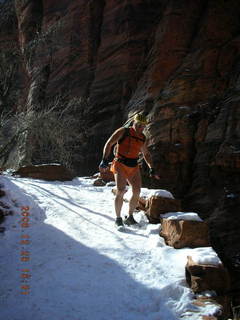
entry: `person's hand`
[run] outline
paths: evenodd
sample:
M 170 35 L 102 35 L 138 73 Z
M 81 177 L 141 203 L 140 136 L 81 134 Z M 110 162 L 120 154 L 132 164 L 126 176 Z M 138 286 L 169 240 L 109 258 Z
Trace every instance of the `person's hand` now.
M 159 181 L 160 177 L 160 176 L 155 173 L 155 169 L 154 168 L 150 168 L 149 171 L 149 176 L 152 178 L 158 179 Z
M 108 169 L 109 165 L 109 161 L 108 160 L 103 158 L 100 163 L 99 166 L 100 173 L 101 172 L 106 172 Z

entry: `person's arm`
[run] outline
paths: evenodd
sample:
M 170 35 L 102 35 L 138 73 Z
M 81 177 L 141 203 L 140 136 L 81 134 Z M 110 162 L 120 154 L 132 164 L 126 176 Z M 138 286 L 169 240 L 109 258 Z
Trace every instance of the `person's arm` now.
M 160 176 L 155 173 L 155 170 L 153 166 L 153 163 L 151 155 L 147 147 L 147 143 L 146 140 L 141 150 L 143 154 L 144 159 L 148 166 L 149 167 L 149 171 L 150 177 L 153 177 L 157 179 L 160 179 Z
M 114 146 L 123 135 L 125 131 L 125 128 L 121 127 L 114 132 L 104 145 L 103 152 L 102 160 L 99 166 L 100 171 L 104 171 L 107 169 L 108 165 L 108 159 L 110 155 L 112 147 Z

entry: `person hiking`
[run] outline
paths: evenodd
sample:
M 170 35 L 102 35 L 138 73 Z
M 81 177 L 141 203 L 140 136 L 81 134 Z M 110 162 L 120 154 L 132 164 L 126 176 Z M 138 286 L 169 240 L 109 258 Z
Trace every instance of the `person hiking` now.
M 139 154 L 142 153 L 145 161 L 149 168 L 150 176 L 160 179 L 160 178 L 155 172 L 150 154 L 147 148 L 146 139 L 143 131 L 148 122 L 146 116 L 138 113 L 134 117 L 132 125 L 129 128 L 121 127 L 112 134 L 105 144 L 103 150 L 103 156 L 99 166 L 100 172 L 106 172 L 109 168 L 109 158 L 113 146 L 115 145 L 114 152 L 114 156 L 115 156 L 110 168 L 114 175 L 117 190 L 114 203 L 115 207 L 116 219 L 115 223 L 117 227 L 121 227 L 125 225 L 132 225 L 137 223 L 132 215 L 137 205 L 141 189 L 141 180 L 140 169 L 138 164 Z M 124 220 L 124 224 L 121 216 L 121 212 L 125 190 L 127 183 L 132 187 L 132 196 L 129 203 L 128 217 Z

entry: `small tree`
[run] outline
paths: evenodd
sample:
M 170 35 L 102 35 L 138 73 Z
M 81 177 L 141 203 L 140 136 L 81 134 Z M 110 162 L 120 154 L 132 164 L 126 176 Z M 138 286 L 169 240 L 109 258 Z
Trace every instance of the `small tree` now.
M 44 110 L 38 111 L 32 109 L 12 115 L 6 114 L 2 116 L 0 126 L 0 158 L 3 164 L 7 162 L 13 148 L 20 144 L 20 148 L 25 151 L 25 157 L 24 162 L 30 164 L 55 162 L 59 162 L 65 165 L 69 168 L 72 168 L 72 162 L 79 146 L 80 141 L 84 138 L 84 123 L 82 114 L 86 108 L 87 100 L 80 98 L 74 98 L 67 102 L 63 103 L 61 97 L 57 97 L 52 103 L 46 106 Z

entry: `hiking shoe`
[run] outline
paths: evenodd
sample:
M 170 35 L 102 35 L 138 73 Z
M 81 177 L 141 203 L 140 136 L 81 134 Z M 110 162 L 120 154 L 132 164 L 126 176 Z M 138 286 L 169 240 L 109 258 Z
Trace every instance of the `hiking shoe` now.
M 123 227 L 123 225 L 124 227 L 123 222 L 121 217 L 117 217 L 115 221 L 115 225 L 118 227 Z
M 129 226 L 130 225 L 138 224 L 137 223 L 135 219 L 134 219 L 133 215 L 129 215 L 124 221 L 125 224 Z

